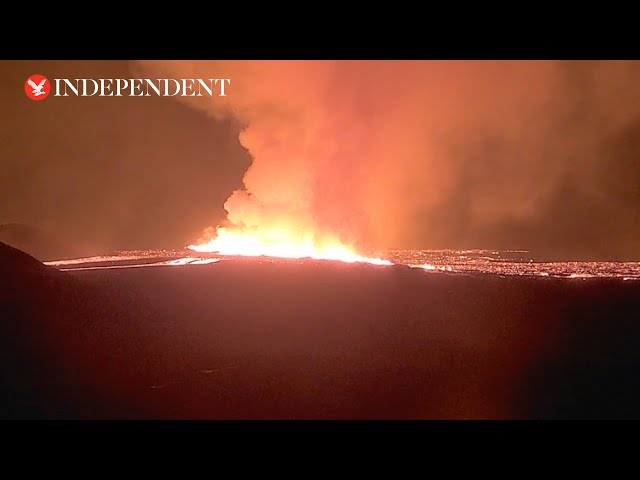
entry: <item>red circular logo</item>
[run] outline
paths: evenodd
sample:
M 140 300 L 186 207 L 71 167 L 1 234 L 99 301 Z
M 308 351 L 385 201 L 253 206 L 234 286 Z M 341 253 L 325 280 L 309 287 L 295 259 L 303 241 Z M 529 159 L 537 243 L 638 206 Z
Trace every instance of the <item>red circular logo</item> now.
M 38 74 L 34 74 L 29 77 L 25 83 L 24 89 L 27 96 L 32 100 L 37 101 L 45 99 L 49 95 L 51 87 L 49 80 L 45 77 Z

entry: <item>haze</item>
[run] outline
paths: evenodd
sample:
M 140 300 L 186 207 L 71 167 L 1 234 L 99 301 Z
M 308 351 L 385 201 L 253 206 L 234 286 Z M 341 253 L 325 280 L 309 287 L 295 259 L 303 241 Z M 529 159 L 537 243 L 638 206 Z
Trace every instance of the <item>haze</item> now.
M 184 247 L 199 237 L 205 227 L 228 223 L 264 227 L 287 221 L 332 234 L 366 248 L 465 248 L 528 249 L 544 257 L 596 259 L 639 259 L 640 251 L 640 63 L 616 61 L 442 61 L 235 62 L 1 61 L 0 222 L 34 225 L 64 240 L 101 249 Z M 227 98 L 176 99 L 164 98 L 52 98 L 34 103 L 23 94 L 24 81 L 35 72 L 51 78 L 126 78 L 131 77 L 232 78 Z

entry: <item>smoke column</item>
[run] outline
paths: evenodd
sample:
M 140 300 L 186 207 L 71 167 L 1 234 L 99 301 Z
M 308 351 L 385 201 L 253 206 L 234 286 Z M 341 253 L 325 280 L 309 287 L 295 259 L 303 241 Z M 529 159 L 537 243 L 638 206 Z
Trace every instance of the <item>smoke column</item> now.
M 239 139 L 254 159 L 244 178 L 245 189 L 233 193 L 225 204 L 230 225 L 261 229 L 277 229 L 282 225 L 295 225 L 300 232 L 328 233 L 357 246 L 380 248 L 414 246 L 425 239 L 431 244 L 453 238 L 458 231 L 473 239 L 469 232 L 496 229 L 505 224 L 525 224 L 548 228 L 545 222 L 553 203 L 568 181 L 584 199 L 602 196 L 600 178 L 602 171 L 602 146 L 637 122 L 640 102 L 640 72 L 638 62 L 480 61 L 153 61 L 134 64 L 148 76 L 183 78 L 231 78 L 226 97 L 180 99 L 215 116 L 232 116 L 244 126 Z

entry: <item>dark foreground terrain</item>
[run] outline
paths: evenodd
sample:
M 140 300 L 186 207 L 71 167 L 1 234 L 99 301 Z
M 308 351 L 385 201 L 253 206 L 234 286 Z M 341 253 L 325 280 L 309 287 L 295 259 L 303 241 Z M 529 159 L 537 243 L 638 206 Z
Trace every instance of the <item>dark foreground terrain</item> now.
M 517 418 L 640 418 L 640 282 L 451 275 L 396 267 L 380 267 L 323 262 L 289 262 L 263 263 L 253 260 L 229 260 L 210 265 L 60 272 L 0 243 L 0 415 L 5 418 L 137 418 L 145 419 L 290 418 L 408 419 Z

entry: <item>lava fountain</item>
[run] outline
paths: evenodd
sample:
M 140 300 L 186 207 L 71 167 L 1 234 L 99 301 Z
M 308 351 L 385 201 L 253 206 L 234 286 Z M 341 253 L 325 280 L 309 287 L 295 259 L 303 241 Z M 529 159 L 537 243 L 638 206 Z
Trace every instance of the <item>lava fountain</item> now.
M 189 104 L 219 119 L 232 119 L 239 130 L 239 142 L 252 159 L 242 179 L 243 187 L 233 192 L 224 205 L 227 215 L 226 223 L 208 231 L 203 239 L 187 248 L 199 252 L 212 252 L 222 255 L 261 256 L 299 259 L 334 260 L 352 263 L 361 262 L 379 265 L 392 265 L 391 261 L 362 255 L 361 245 L 382 245 L 374 232 L 383 214 L 373 214 L 379 202 L 370 200 L 370 190 L 380 190 L 377 146 L 372 139 L 380 138 L 375 127 L 388 117 L 377 115 L 373 120 L 369 108 L 361 109 L 361 100 L 370 105 L 369 98 L 355 98 L 363 91 L 360 82 L 343 85 L 344 76 L 351 72 L 361 78 L 377 78 L 382 64 L 349 64 L 327 61 L 214 61 L 194 64 L 187 62 L 153 62 L 143 64 L 158 74 L 163 72 L 174 77 L 211 75 L 217 70 L 216 78 L 230 78 L 227 94 L 212 101 L 192 98 Z
M 358 254 L 353 247 L 343 244 L 338 240 L 329 236 L 323 236 L 319 238 L 311 233 L 301 235 L 294 230 L 262 230 L 258 229 L 248 230 L 238 228 L 218 227 L 213 237 L 207 242 L 204 238 L 200 244 L 187 246 L 192 250 L 198 252 L 210 252 L 222 255 L 260 257 L 259 256 L 282 258 L 298 259 L 331 260 L 352 263 L 359 262 L 377 265 L 393 265 L 391 261 L 379 258 L 368 257 Z

